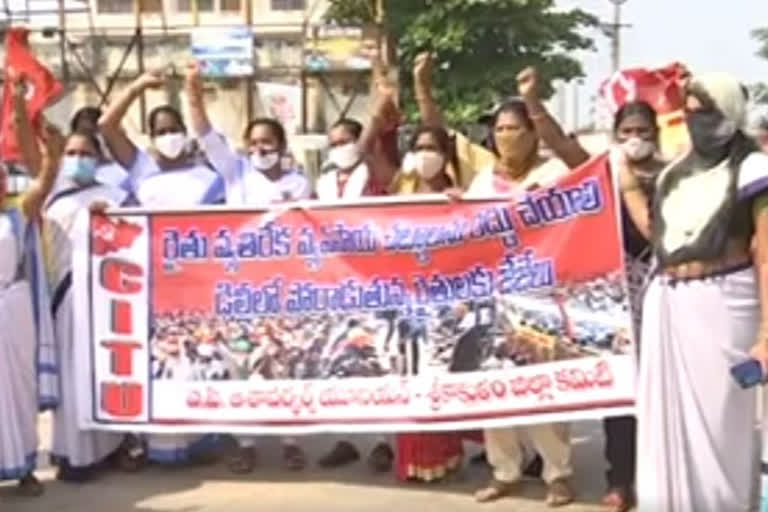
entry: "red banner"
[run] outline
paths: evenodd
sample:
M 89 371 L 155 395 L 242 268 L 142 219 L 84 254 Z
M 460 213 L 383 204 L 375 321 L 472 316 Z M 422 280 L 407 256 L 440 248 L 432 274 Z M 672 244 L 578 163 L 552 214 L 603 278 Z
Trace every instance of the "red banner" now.
M 456 202 L 416 197 L 413 201 L 378 200 L 368 204 L 289 207 L 274 211 L 120 212 L 92 220 L 91 236 L 80 248 L 88 251 L 88 268 L 75 269 L 75 285 L 89 301 L 78 305 L 77 318 L 93 337 L 82 375 L 94 377 L 85 426 L 155 431 L 290 432 L 371 430 L 465 428 L 613 414 L 633 404 L 632 338 L 615 197 L 603 157 L 570 174 L 558 184 L 518 198 Z

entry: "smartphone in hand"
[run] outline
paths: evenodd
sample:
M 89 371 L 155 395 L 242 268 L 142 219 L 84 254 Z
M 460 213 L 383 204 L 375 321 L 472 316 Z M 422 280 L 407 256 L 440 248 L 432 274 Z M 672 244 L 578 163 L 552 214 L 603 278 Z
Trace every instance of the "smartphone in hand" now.
M 750 359 L 731 367 L 730 371 L 732 376 L 743 389 L 748 389 L 765 382 L 765 377 L 761 363 L 755 359 Z

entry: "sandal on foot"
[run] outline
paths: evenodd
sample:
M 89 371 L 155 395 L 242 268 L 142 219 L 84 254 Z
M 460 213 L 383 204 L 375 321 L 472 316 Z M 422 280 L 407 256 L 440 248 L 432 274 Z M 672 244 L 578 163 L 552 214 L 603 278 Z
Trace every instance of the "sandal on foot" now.
M 229 471 L 234 474 L 248 474 L 254 471 L 257 461 L 257 454 L 255 448 L 251 447 L 242 447 L 237 449 L 236 453 L 232 454 L 228 459 L 227 464 Z
M 147 463 L 147 458 L 143 443 L 136 437 L 130 434 L 122 443 L 115 455 L 115 465 L 121 471 L 129 473 L 135 473 L 143 470 Z
M 286 469 L 293 471 L 302 471 L 306 466 L 307 460 L 304 451 L 299 446 L 292 444 L 283 445 L 283 458 Z
M 56 476 L 57 481 L 76 484 L 83 484 L 94 478 L 95 476 L 94 466 L 74 467 L 67 462 L 62 460 L 59 464 Z
M 609 512 L 627 512 L 634 507 L 635 503 L 633 492 L 629 489 L 622 487 L 615 487 L 610 489 L 603 499 L 602 504 L 608 508 Z
M 495 479 L 493 479 L 487 486 L 475 492 L 474 496 L 476 501 L 479 503 L 489 503 L 513 495 L 517 490 L 519 486 L 519 482 L 506 482 Z
M 20 479 L 16 490 L 17 494 L 26 497 L 38 497 L 44 494 L 44 486 L 36 477 L 33 473 L 30 473 Z
M 394 453 L 391 447 L 385 443 L 379 443 L 373 449 L 368 458 L 368 464 L 372 471 L 376 473 L 383 473 L 391 471 L 394 463 Z
M 546 497 L 546 504 L 551 508 L 561 507 L 570 504 L 574 499 L 574 494 L 566 479 L 558 479 L 549 484 Z
M 340 441 L 335 445 L 331 451 L 321 458 L 319 459 L 318 464 L 321 467 L 327 469 L 332 469 L 337 468 L 356 462 L 360 459 L 360 454 L 354 445 L 346 441 Z

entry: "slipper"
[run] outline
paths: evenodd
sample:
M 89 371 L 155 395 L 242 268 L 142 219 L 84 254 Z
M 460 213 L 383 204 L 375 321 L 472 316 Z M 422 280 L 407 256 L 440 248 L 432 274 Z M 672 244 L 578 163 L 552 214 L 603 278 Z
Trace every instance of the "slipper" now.
M 479 490 L 474 494 L 475 500 L 479 503 L 489 503 L 513 495 L 519 487 L 519 482 L 504 482 L 493 478 L 486 487 Z
M 323 468 L 332 469 L 340 467 L 356 462 L 360 459 L 360 454 L 354 445 L 346 441 L 337 442 L 332 450 L 318 461 L 318 465 Z
M 574 494 L 570 487 L 565 479 L 558 479 L 549 484 L 546 497 L 546 504 L 551 508 L 561 507 L 570 504 L 574 499 Z
M 307 461 L 305 453 L 299 446 L 291 444 L 283 445 L 283 459 L 287 470 L 294 471 L 301 471 L 306 467 Z

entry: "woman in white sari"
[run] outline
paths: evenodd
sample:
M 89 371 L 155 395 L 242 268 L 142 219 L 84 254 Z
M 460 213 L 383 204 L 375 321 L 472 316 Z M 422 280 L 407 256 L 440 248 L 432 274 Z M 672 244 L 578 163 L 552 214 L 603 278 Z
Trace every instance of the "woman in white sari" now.
M 89 430 L 81 430 L 78 425 L 77 403 L 78 387 L 76 357 L 79 352 L 76 347 L 89 342 L 88 337 L 79 335 L 74 328 L 74 305 L 72 288 L 72 255 L 75 236 L 87 228 L 85 212 L 91 204 L 98 202 L 113 206 L 124 205 L 130 196 L 127 192 L 119 188 L 97 181 L 97 173 L 102 157 L 99 141 L 91 134 L 74 132 L 67 138 L 60 170 L 60 178 L 53 193 L 46 203 L 45 211 L 47 252 L 52 286 L 52 305 L 57 339 L 60 347 L 62 400 L 54 416 L 53 456 L 59 468 L 57 478 L 64 481 L 81 482 L 91 479 L 99 463 L 118 451 L 124 436 L 118 433 Z
M 162 87 L 166 81 L 160 73 L 150 72 L 139 77 L 114 100 L 99 121 L 99 128 L 116 162 L 129 171 L 131 190 L 140 204 L 149 207 L 184 208 L 221 202 L 224 197 L 224 184 L 220 177 L 202 160 L 189 137 L 182 117 L 178 110 L 168 105 L 158 107 L 149 113 L 148 123 L 152 146 L 146 151 L 139 149 L 127 136 L 120 125 L 132 103 L 147 89 Z M 207 458 L 215 444 L 215 436 L 173 435 L 149 435 L 148 440 L 148 458 L 153 462 L 173 464 L 185 463 L 191 459 Z
M 45 235 L 47 264 L 51 294 L 51 310 L 54 320 L 54 329 L 59 351 L 61 399 L 55 411 L 52 456 L 58 467 L 57 478 L 62 481 L 83 482 L 91 478 L 100 463 L 109 456 L 117 453 L 124 436 L 116 433 L 81 430 L 78 425 L 77 400 L 78 393 L 76 360 L 78 344 L 88 344 L 87 337 L 77 336 L 73 326 L 74 310 L 72 286 L 72 257 L 74 238 L 78 230 L 86 229 L 85 218 L 82 214 L 93 203 L 98 202 L 113 206 L 119 206 L 125 203 L 129 195 L 125 190 L 101 182 L 98 172 L 104 160 L 101 144 L 92 131 L 79 130 L 70 134 L 64 142 L 63 155 L 59 162 L 59 174 L 53 189 L 44 206 Z M 17 135 L 23 139 L 35 138 L 32 126 L 23 114 L 17 123 Z M 42 158 L 36 146 L 26 144 L 21 147 L 25 162 L 41 162 Z
M 264 206 L 289 201 L 308 199 L 311 195 L 311 184 L 305 176 L 295 169 L 284 169 L 281 163 L 287 151 L 287 138 L 283 126 L 275 119 L 263 118 L 250 121 L 244 133 L 244 142 L 248 149 L 248 157 L 236 153 L 229 145 L 225 137 L 214 130 L 206 112 L 199 66 L 194 62 L 188 68 L 186 88 L 190 104 L 190 116 L 193 128 L 207 157 L 215 169 L 223 178 L 226 184 L 226 204 L 239 206 L 244 205 Z M 233 473 L 251 473 L 255 468 L 257 456 L 254 436 L 238 436 L 237 441 L 239 449 L 230 456 L 228 466 Z M 306 464 L 306 455 L 295 438 L 285 436 L 282 440 L 284 465 L 290 470 L 302 470 Z
M 637 495 L 639 511 L 743 512 L 756 509 L 757 464 L 759 455 L 755 432 L 756 389 L 741 389 L 731 374 L 731 367 L 753 358 L 762 364 L 765 376 L 768 356 L 768 159 L 742 131 L 746 112 L 746 95 L 737 80 L 725 73 L 695 76 L 687 87 L 686 118 L 693 148 L 664 169 L 657 179 L 652 215 L 633 215 L 652 235 L 652 244 L 660 270 L 650 284 L 644 299 L 637 411 L 638 435 Z M 641 185 L 632 173 L 622 172 L 619 182 L 625 199 L 642 193 Z
M 39 168 L 28 167 L 37 178 L 23 196 L 18 208 L 0 209 L 0 325 L 4 326 L 0 331 L 0 480 L 18 480 L 20 493 L 27 496 L 38 496 L 44 491 L 34 474 L 38 448 L 37 419 L 38 411 L 55 407 L 58 402 L 58 364 L 39 234 L 38 220 L 44 202 L 55 182 L 61 145 L 61 135 L 52 128 L 46 127 L 47 147 L 43 150 Z M 20 117 L 25 117 L 24 91 L 19 79 L 13 76 L 14 120 L 18 127 Z M 7 181 L 7 169 L 0 163 L 0 206 L 3 202 Z

